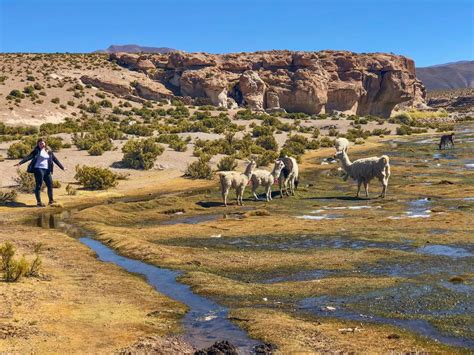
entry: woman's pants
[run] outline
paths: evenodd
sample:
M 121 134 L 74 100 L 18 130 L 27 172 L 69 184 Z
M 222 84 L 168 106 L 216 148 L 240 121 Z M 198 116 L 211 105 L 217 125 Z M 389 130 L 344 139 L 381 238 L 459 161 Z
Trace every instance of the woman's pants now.
M 49 202 L 53 202 L 53 182 L 51 174 L 49 169 L 43 169 L 35 168 L 34 171 L 35 183 L 35 187 L 34 191 L 37 202 L 37 203 L 41 203 L 41 196 L 40 194 L 43 181 L 44 181 L 47 187 L 47 191 L 49 200 Z

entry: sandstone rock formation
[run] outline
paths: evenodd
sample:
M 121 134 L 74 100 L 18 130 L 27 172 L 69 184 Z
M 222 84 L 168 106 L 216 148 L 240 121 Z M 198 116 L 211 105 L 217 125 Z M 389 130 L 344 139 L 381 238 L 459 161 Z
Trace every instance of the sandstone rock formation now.
M 155 96 L 144 89 L 136 90 L 136 94 L 148 99 L 165 97 L 169 94 L 192 98 L 218 106 L 228 107 L 235 104 L 257 110 L 300 112 L 315 114 L 335 111 L 363 115 L 374 115 L 388 117 L 395 106 L 402 103 L 417 105 L 423 104 L 425 93 L 423 85 L 416 79 L 414 62 L 406 57 L 383 53 L 361 54 L 343 51 L 300 52 L 282 51 L 224 54 L 190 53 L 176 52 L 165 54 L 143 54 L 115 53 L 110 55 L 110 59 L 127 68 L 144 73 L 150 78 L 161 84 L 162 92 Z

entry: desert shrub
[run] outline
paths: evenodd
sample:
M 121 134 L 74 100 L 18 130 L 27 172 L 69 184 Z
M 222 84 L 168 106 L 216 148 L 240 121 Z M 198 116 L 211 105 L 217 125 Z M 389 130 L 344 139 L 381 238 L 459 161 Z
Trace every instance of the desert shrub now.
M 29 193 L 30 193 L 34 192 L 35 184 L 34 174 L 29 173 L 18 169 L 17 172 L 17 177 L 14 178 L 14 181 L 18 184 L 17 189 L 22 192 Z M 42 191 L 45 187 L 45 184 L 42 185 Z
M 129 134 L 140 136 L 152 136 L 153 134 L 153 130 L 151 127 L 141 124 L 135 123 L 130 125 L 125 121 L 123 121 L 120 126 L 121 129 L 124 133 Z
M 51 136 L 46 139 L 48 147 L 54 152 L 56 152 L 63 148 L 62 138 L 58 137 Z
M 269 126 L 255 126 L 252 131 L 252 135 L 253 137 L 268 136 L 273 135 L 274 128 Z
M 304 154 L 306 149 L 315 149 L 319 148 L 319 142 L 315 140 L 310 141 L 309 139 L 301 135 L 296 134 L 289 137 L 285 143 L 282 149 L 281 155 L 286 155 L 298 157 Z
M 8 158 L 13 159 L 18 159 L 22 158 L 30 153 L 31 149 L 32 149 L 30 145 L 28 145 L 23 142 L 19 142 L 11 144 L 7 151 L 7 154 Z
M 25 97 L 25 96 L 20 90 L 16 89 L 12 90 L 11 90 L 8 96 L 15 98 L 17 98 L 21 99 Z
M 170 148 L 176 151 L 183 152 L 187 150 L 187 142 L 182 139 L 176 134 L 161 134 L 160 136 L 155 139 L 159 143 L 163 143 L 168 144 Z
M 93 133 L 88 133 L 84 135 L 83 133 L 79 136 L 78 134 L 73 135 L 72 139 L 75 145 L 81 150 L 90 150 L 95 145 L 97 150 L 99 146 L 102 151 L 108 151 L 112 149 L 113 145 L 108 133 L 104 130 L 100 130 Z
M 34 247 L 35 258 L 31 263 L 25 274 L 25 276 L 30 277 L 38 277 L 39 275 L 39 271 L 42 264 L 42 260 L 40 256 L 40 254 L 43 244 L 41 243 L 36 243 Z
M 385 129 L 377 128 L 371 131 L 373 132 L 369 133 L 373 136 L 378 136 L 389 135 L 391 133 L 390 129 Z
M 70 184 L 69 183 L 66 187 L 66 193 L 69 195 L 76 195 L 77 193 L 77 189 L 75 188 Z
M 213 175 L 212 169 L 209 163 L 210 157 L 203 154 L 198 160 L 188 165 L 185 171 L 184 176 L 188 177 L 192 179 L 212 179 Z
M 266 151 L 256 157 L 255 161 L 256 161 L 257 166 L 267 166 L 271 163 L 276 159 L 278 158 L 278 153 L 274 151 Z
M 15 202 L 17 197 L 17 194 L 15 190 L 12 190 L 8 192 L 0 191 L 0 205 L 2 205 L 10 203 Z
M 152 168 L 157 157 L 163 153 L 164 149 L 162 145 L 156 143 L 152 137 L 147 139 L 139 140 L 130 140 L 123 146 L 122 151 L 124 154 L 122 161 L 124 166 L 135 169 L 142 169 L 147 170 Z
M 320 131 L 317 127 L 315 128 L 314 129 L 312 133 L 312 138 L 318 138 L 320 135 Z
M 35 90 L 33 86 L 29 85 L 30 86 L 26 86 L 23 90 L 24 93 L 26 94 L 30 94 L 34 93 Z
M 273 135 L 267 135 L 263 136 L 260 136 L 257 138 L 255 143 L 266 150 L 271 150 L 275 151 L 278 150 L 278 145 Z
M 235 157 L 231 156 L 226 156 L 221 159 L 217 165 L 217 166 L 218 171 L 230 171 L 235 170 L 235 169 L 237 166 L 238 165 L 236 160 Z
M 106 189 L 117 186 L 117 175 L 107 168 L 103 168 L 91 166 L 82 166 L 77 165 L 75 169 L 76 173 L 74 178 L 82 185 L 87 189 L 94 190 L 101 190 Z
M 55 180 L 53 180 L 53 188 L 57 188 L 56 189 L 61 187 L 62 186 L 60 182 L 61 181 Z
M 99 156 L 103 154 L 104 152 L 104 151 L 103 147 L 101 143 L 96 143 L 92 145 L 92 146 L 88 151 L 89 155 L 94 156 Z
M 55 104 L 59 104 L 60 100 L 57 96 L 56 98 L 51 99 L 51 102 Z
M 400 125 L 402 126 L 396 128 L 396 134 L 399 135 L 411 135 L 412 133 L 412 128 L 404 124 Z
M 15 257 L 16 250 L 12 243 L 7 241 L 2 245 L 0 247 L 0 253 L 1 261 L 0 268 L 3 273 L 3 277 L 4 281 L 9 282 L 13 282 L 17 281 L 26 274 L 29 268 L 29 265 L 24 256 L 17 260 Z
M 349 140 L 355 142 L 357 138 L 367 139 L 370 135 L 370 131 L 366 130 L 363 130 L 359 128 L 350 128 L 352 129 L 348 129 L 347 133 L 344 136 Z

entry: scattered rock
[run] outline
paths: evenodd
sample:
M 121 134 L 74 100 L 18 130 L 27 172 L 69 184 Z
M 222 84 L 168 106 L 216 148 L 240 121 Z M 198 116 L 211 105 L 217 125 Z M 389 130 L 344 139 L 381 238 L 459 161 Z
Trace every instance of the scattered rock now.
M 401 337 L 400 335 L 395 333 L 392 333 L 388 335 L 387 338 L 390 339 L 397 340 L 395 339 L 400 339 Z
M 211 346 L 205 349 L 198 350 L 193 354 L 197 355 L 237 355 L 239 354 L 237 349 L 234 345 L 229 342 L 225 340 L 225 341 L 216 342 Z
M 273 354 L 278 348 L 275 344 L 267 343 L 262 343 L 264 344 L 260 344 L 254 347 L 254 351 L 256 355 L 266 355 Z
M 448 180 L 441 180 L 438 184 L 442 185 L 444 184 L 453 185 L 454 183 Z
M 171 354 L 176 355 L 181 354 L 186 355 L 195 353 L 193 347 L 185 342 L 185 341 L 178 337 L 164 337 L 152 336 L 143 339 L 132 345 L 119 351 L 119 354 L 125 355 L 138 354 L 153 354 L 164 355 Z
M 452 283 L 464 283 L 465 281 L 463 277 L 459 276 L 454 276 L 449 279 L 449 281 Z
M 335 307 L 330 306 L 326 306 L 321 308 L 323 309 L 321 310 L 328 311 L 334 312 L 336 309 Z

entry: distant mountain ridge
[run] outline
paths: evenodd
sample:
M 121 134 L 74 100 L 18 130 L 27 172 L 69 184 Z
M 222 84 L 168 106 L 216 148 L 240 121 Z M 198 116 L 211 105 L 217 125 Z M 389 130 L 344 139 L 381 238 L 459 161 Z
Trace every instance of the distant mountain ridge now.
M 419 80 L 420 79 L 427 90 L 441 90 L 446 89 L 469 88 L 474 88 L 474 61 L 460 61 L 458 62 L 448 63 L 426 67 L 416 68 L 416 74 Z
M 152 47 L 142 46 L 134 44 L 128 44 L 124 45 L 110 45 L 106 50 L 101 50 L 95 51 L 101 53 L 117 53 L 121 52 L 134 53 L 168 53 L 177 51 L 176 49 L 165 47 Z

